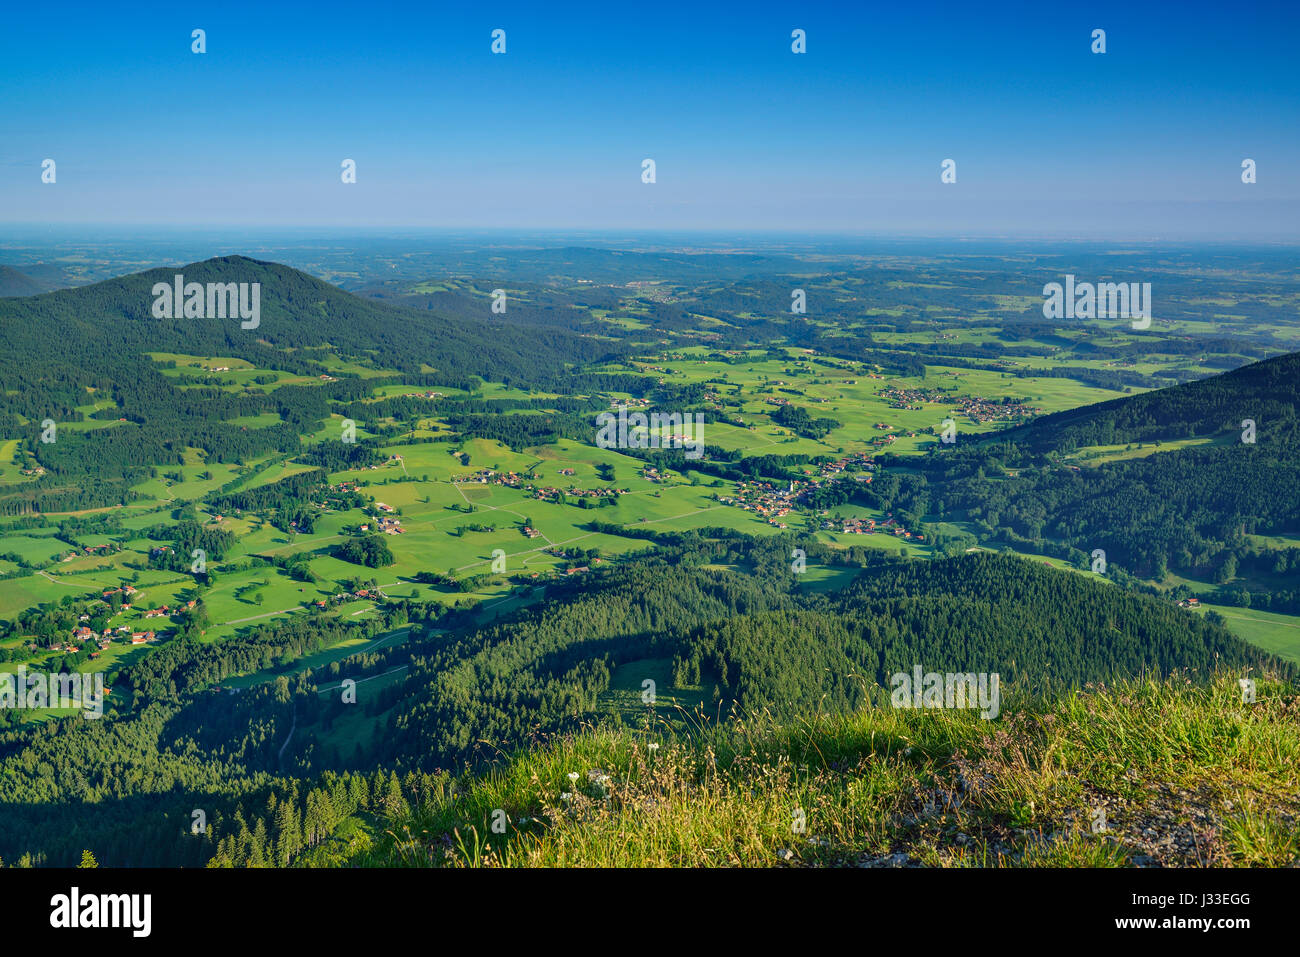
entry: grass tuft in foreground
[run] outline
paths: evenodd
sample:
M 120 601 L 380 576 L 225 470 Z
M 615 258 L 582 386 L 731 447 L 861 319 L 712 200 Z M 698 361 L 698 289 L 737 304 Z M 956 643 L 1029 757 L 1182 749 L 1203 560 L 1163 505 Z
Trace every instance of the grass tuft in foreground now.
M 352 864 L 375 866 L 1285 866 L 1300 863 L 1300 694 L 1282 683 L 1260 678 L 1254 704 L 1245 704 L 1235 677 L 1223 676 L 1204 686 L 1179 678 L 1089 688 L 1063 697 L 1014 702 L 993 722 L 968 711 L 908 711 L 883 708 L 783 725 L 763 717 L 671 731 L 666 721 L 649 719 L 641 730 L 592 729 L 514 755 L 486 773 L 454 780 L 349 858 Z

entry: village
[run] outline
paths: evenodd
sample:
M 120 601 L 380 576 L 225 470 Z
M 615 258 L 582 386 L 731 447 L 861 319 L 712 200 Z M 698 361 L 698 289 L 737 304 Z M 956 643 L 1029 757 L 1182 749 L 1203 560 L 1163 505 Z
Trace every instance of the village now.
M 721 504 L 732 505 L 761 517 L 773 528 L 786 529 L 790 526 L 784 519 L 794 510 L 808 507 L 808 501 L 814 491 L 839 482 L 850 481 L 867 484 L 873 481 L 871 470 L 875 468 L 867 453 L 854 453 L 835 460 L 818 463 L 818 477 L 807 481 L 791 481 L 785 484 L 759 480 L 742 481 L 736 484 L 734 495 L 716 497 Z M 829 510 L 822 508 L 820 530 L 852 534 L 888 534 L 908 540 L 924 541 L 924 534 L 911 532 L 888 513 L 881 521 L 873 517 L 837 519 L 829 516 Z
M 1024 400 L 1007 397 L 992 399 L 975 396 L 958 396 L 943 390 L 921 388 L 905 389 L 893 386 L 887 386 L 880 389 L 877 394 L 888 400 L 892 408 L 913 411 L 922 410 L 924 403 L 941 403 L 955 406 L 955 412 L 965 415 L 977 425 L 995 421 L 1026 419 L 1041 414 L 1041 409 L 1027 405 Z M 887 428 L 878 424 L 876 428 Z
M 94 642 L 100 650 L 89 653 L 90 658 L 96 658 L 116 640 L 128 642 L 132 645 L 141 645 L 158 641 L 166 637 L 167 633 L 129 624 L 109 626 L 97 631 L 86 624 L 80 624 L 72 630 L 68 641 L 54 649 L 74 653 L 80 652 L 85 644 Z M 95 602 L 107 606 L 107 617 L 114 617 L 133 610 L 133 602 L 113 598 L 119 595 L 130 600 L 141 593 L 129 583 L 117 588 L 104 590 Z M 197 603 L 194 599 L 173 607 L 166 604 L 143 612 L 143 619 L 167 619 L 194 609 Z M 89 622 L 93 616 L 89 613 L 78 615 L 79 622 Z
M 769 525 L 781 529 L 787 528 L 788 524 L 782 521 L 792 510 L 805 505 L 810 493 L 835 482 L 846 481 L 869 483 L 873 480 L 870 472 L 874 467 L 866 453 L 854 453 L 835 460 L 818 463 L 818 477 L 803 481 L 792 480 L 783 487 L 780 483 L 760 480 L 749 480 L 737 482 L 734 496 L 719 496 L 716 500 L 723 504 L 736 506 L 766 519 Z
M 910 532 L 890 514 L 879 522 L 874 518 L 869 517 L 838 520 L 829 518 L 823 520 L 819 528 L 826 531 L 839 532 L 843 534 L 889 534 L 904 539 L 922 542 L 926 539 L 923 534 Z
M 400 519 L 391 514 L 383 514 L 372 523 L 364 523 L 359 526 L 359 530 L 363 532 L 370 532 L 373 526 L 375 531 L 391 535 L 404 534 L 406 530 L 402 527 Z M 395 511 L 391 506 L 381 502 L 376 502 L 374 506 L 377 511 L 384 513 L 391 513 Z
M 571 485 L 563 489 L 552 486 L 539 486 L 530 483 L 541 479 L 538 473 L 498 472 L 491 469 L 480 469 L 471 475 L 452 479 L 455 484 L 482 484 L 495 485 L 522 490 L 539 501 L 558 501 L 564 498 L 611 499 L 630 492 L 629 488 L 576 488 Z M 560 468 L 558 473 L 564 476 L 574 476 L 576 471 L 571 468 Z
M 1005 399 L 998 401 L 975 397 L 963 397 L 956 411 L 967 416 L 977 425 L 995 421 L 1026 419 L 1042 414 L 1042 409 L 1035 407 L 1031 407 L 1018 400 Z
M 312 606 L 321 609 L 334 605 L 343 604 L 353 601 L 361 600 L 366 601 L 374 601 L 387 600 L 388 597 L 379 586 L 374 587 L 358 589 L 354 592 L 342 591 L 326 599 L 320 599 L 310 602 Z
M 888 401 L 891 408 L 912 411 L 921 410 L 924 403 L 951 403 L 956 398 L 951 394 L 941 389 L 913 388 L 903 388 L 895 386 L 885 386 L 878 390 L 877 394 Z

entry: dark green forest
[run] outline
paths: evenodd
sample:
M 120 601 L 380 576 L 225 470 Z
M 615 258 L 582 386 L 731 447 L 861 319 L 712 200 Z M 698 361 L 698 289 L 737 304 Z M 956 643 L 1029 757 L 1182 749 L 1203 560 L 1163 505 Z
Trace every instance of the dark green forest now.
M 883 458 L 883 468 L 904 466 L 909 474 L 880 482 L 871 492 L 872 500 L 911 515 L 969 522 L 982 538 L 1065 557 L 1087 568 L 1094 549 L 1102 549 L 1114 570 L 1159 580 L 1171 569 L 1211 580 L 1227 580 L 1235 570 L 1260 561 L 1260 551 L 1246 536 L 1300 532 L 1300 420 L 1297 416 L 1295 383 L 1300 380 L 1300 353 L 1273 358 L 1209 379 L 1061 413 L 918 459 Z M 1279 567 L 1276 554 L 1266 561 L 1279 579 L 1268 591 L 1228 590 L 1220 597 L 1228 603 L 1292 612 L 1300 610 L 1300 584 L 1294 574 L 1296 563 L 1284 554 Z M 1161 450 L 1157 454 L 1082 468 L 1070 465 L 1062 456 L 1089 445 L 1120 445 L 1204 438 L 1209 443 Z
M 474 626 L 466 611 L 423 620 L 424 607 L 390 603 L 382 620 L 350 624 L 304 617 L 211 645 L 182 637 L 120 674 L 111 713 L 99 721 L 69 718 L 0 733 L 1 857 L 10 862 L 73 863 L 86 846 L 112 864 L 283 863 L 322 841 L 347 816 L 395 814 L 423 789 L 443 787 L 449 771 L 489 764 L 504 752 L 590 721 L 623 721 L 600 702 L 616 668 L 648 658 L 670 658 L 677 683 L 705 687 L 711 719 L 761 708 L 784 714 L 861 707 L 893 672 L 913 668 L 1001 673 L 1006 693 L 1059 691 L 1120 676 L 1256 666 L 1289 676 L 1293 671 L 1210 623 L 1163 602 L 1102 582 L 1052 571 L 1013 557 L 974 555 L 926 564 L 890 558 L 870 550 L 811 549 L 808 563 L 829 562 L 854 575 L 838 592 L 807 591 L 787 565 L 788 540 L 753 541 L 721 530 L 659 537 L 660 552 L 551 589 L 544 602 L 486 626 Z M 407 642 L 237 691 L 221 686 L 229 677 L 288 663 L 352 636 L 377 634 L 410 621 L 417 630 Z M 353 706 L 381 718 L 383 729 L 367 749 L 345 754 L 310 743 L 316 729 L 327 729 Z M 404 668 L 401 679 L 351 705 L 320 688 Z M 292 726 L 305 740 L 282 765 L 279 754 Z M 193 809 L 204 810 L 209 827 L 197 836 L 189 829 Z

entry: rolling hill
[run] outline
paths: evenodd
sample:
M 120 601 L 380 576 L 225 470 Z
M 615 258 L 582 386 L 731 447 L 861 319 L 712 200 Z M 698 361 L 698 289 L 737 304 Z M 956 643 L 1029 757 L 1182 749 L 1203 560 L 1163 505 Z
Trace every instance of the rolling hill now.
M 0 298 L 32 296 L 47 291 L 48 287 L 44 284 L 10 266 L 0 265 Z
M 983 539 L 1068 558 L 1086 568 L 1093 552 L 1100 549 L 1108 563 L 1145 577 L 1162 578 L 1173 569 L 1197 578 L 1231 579 L 1229 572 L 1258 560 L 1248 536 L 1300 533 L 1300 353 L 1293 352 L 1195 382 L 1082 407 L 933 453 L 919 464 L 924 481 L 904 481 L 899 503 L 913 511 L 931 511 L 942 520 L 966 523 Z M 1300 590 L 1292 570 L 1300 569 L 1300 550 L 1283 554 L 1277 586 L 1259 593 L 1275 610 L 1300 610 Z M 1082 447 L 1126 445 L 1149 454 L 1086 468 L 1065 457 Z M 894 464 L 917 464 L 895 458 Z
M 288 267 L 241 257 L 225 257 L 174 269 L 156 269 L 87 286 L 0 302 L 0 335 L 7 347 L 0 356 L 0 435 L 29 436 L 35 454 L 49 474 L 0 499 L 0 513 L 21 513 L 34 508 L 82 508 L 128 501 L 128 489 L 154 464 L 177 462 L 186 448 L 199 448 L 213 461 L 301 449 L 300 435 L 315 431 L 330 414 L 329 399 L 351 401 L 369 392 L 355 367 L 388 374 L 386 381 L 476 389 L 484 379 L 522 386 L 608 354 L 608 343 L 559 330 L 493 322 L 486 302 L 481 319 L 400 308 L 360 298 Z M 155 284 L 171 285 L 179 273 L 189 282 L 260 284 L 260 317 L 256 328 L 242 328 L 240 318 L 156 318 L 153 314 Z M 179 385 L 147 353 L 174 353 L 241 358 L 259 369 L 330 381 L 277 388 L 267 393 Z M 34 441 L 46 419 L 59 425 L 96 420 L 131 430 L 129 443 L 106 428 L 61 431 L 55 444 Z M 230 420 L 274 411 L 282 424 L 253 429 Z M 338 369 L 339 362 L 352 363 L 353 371 Z
M 481 320 L 460 317 L 455 323 L 428 311 L 409 310 L 357 297 L 287 266 L 232 255 L 172 269 L 156 269 L 87 286 L 0 303 L 0 329 L 12 347 L 1 360 L 8 366 L 45 351 L 37 348 L 43 337 L 60 341 L 75 368 L 99 355 L 98 368 L 120 356 L 147 351 L 186 351 L 197 354 L 230 355 L 267 362 L 286 350 L 330 349 L 342 355 L 374 359 L 381 367 L 413 372 L 429 367 L 449 377 L 476 375 L 494 379 L 526 378 L 536 371 L 562 368 L 565 363 L 594 360 L 609 351 L 600 343 L 549 329 L 523 330 L 504 337 L 485 302 Z M 159 319 L 152 316 L 155 283 L 172 283 L 178 273 L 189 283 L 261 283 L 261 317 L 257 329 L 242 329 L 237 319 Z M 280 355 L 281 364 L 303 365 Z

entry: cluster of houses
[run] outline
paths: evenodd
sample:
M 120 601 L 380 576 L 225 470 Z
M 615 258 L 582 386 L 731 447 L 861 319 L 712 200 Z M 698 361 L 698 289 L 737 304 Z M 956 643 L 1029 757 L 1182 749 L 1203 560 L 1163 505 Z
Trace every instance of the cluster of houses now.
M 316 607 L 325 608 L 334 604 L 340 604 L 356 600 L 370 600 L 374 601 L 383 600 L 388 598 L 379 587 L 359 589 L 354 592 L 343 591 L 326 599 L 318 599 L 311 603 Z
M 1198 597 L 1190 597 L 1180 600 L 1178 603 L 1178 607 L 1183 608 L 1190 608 L 1192 609 L 1202 607 Z
M 1041 409 L 1018 402 L 995 400 L 974 396 L 956 396 L 943 390 L 919 388 L 907 389 L 894 386 L 887 386 L 880 389 L 877 394 L 888 400 L 892 408 L 916 411 L 922 409 L 924 403 L 954 404 L 958 413 L 967 415 L 976 425 L 994 421 L 1023 419 L 1041 414 Z M 875 429 L 889 429 L 884 423 L 875 423 Z
M 856 518 L 839 521 L 831 519 L 824 520 L 819 527 L 823 530 L 836 531 L 846 534 L 890 534 L 908 540 L 924 541 L 924 534 L 909 531 L 890 515 L 879 523 L 873 518 Z
M 869 454 L 861 452 L 857 452 L 842 457 L 836 460 L 819 463 L 818 470 L 818 477 L 823 480 L 840 476 L 852 466 L 864 470 L 874 470 L 875 466 Z M 868 475 L 859 478 L 859 480 L 870 482 L 872 477 Z
M 412 398 L 419 398 L 429 400 L 444 397 L 443 393 L 435 391 L 426 391 L 422 392 L 405 393 L 405 397 Z
M 147 618 L 168 618 L 186 611 L 191 611 L 196 607 L 197 601 L 193 599 L 187 601 L 182 605 L 178 605 L 174 609 L 165 604 L 159 608 L 146 611 L 144 617 Z
M 580 489 L 571 487 L 564 489 L 548 486 L 535 486 L 524 482 L 540 478 L 536 473 L 521 474 L 513 471 L 502 473 L 489 469 L 481 469 L 469 476 L 455 479 L 456 483 L 494 484 L 527 491 L 533 499 L 551 501 L 556 500 L 562 495 L 572 498 L 606 498 L 628 493 L 629 489 L 600 488 L 596 489 Z M 561 468 L 559 474 L 572 477 L 576 472 L 569 468 Z
M 136 630 L 130 625 L 107 627 L 98 632 L 84 624 L 80 624 L 71 631 L 70 641 L 61 647 L 63 651 L 78 652 L 86 642 L 95 641 L 101 651 L 90 653 L 94 659 L 116 638 L 128 639 L 133 646 L 156 641 L 163 635 L 151 629 Z M 190 600 L 173 608 L 168 605 L 146 611 L 143 617 L 147 619 L 165 618 L 196 608 L 197 600 Z M 129 597 L 137 593 L 137 588 L 127 584 L 119 587 L 102 591 L 102 598 L 106 600 L 112 595 L 119 594 Z M 92 617 L 88 614 L 80 614 L 78 622 L 87 622 Z M 119 606 L 121 611 L 129 611 L 132 606 L 128 601 Z
M 804 481 L 791 481 L 786 484 L 760 480 L 748 480 L 737 483 L 734 495 L 717 497 L 721 504 L 732 505 L 753 513 L 767 520 L 768 524 L 780 529 L 789 527 L 783 520 L 793 509 L 806 504 L 806 498 L 812 491 L 838 481 L 854 481 L 869 484 L 874 477 L 866 472 L 847 472 L 851 465 L 867 471 L 874 468 L 867 455 L 859 452 L 848 455 L 834 461 L 819 463 L 818 477 Z
M 156 641 L 162 636 L 153 630 L 137 631 L 126 625 L 115 628 L 105 628 L 101 634 L 86 626 L 80 626 L 73 630 L 70 641 L 62 646 L 62 650 L 72 653 L 80 652 L 82 645 L 92 641 L 97 644 L 99 651 L 89 654 L 92 659 L 97 657 L 108 648 L 115 637 L 120 637 L 134 645 L 139 645 Z
M 406 530 L 401 526 L 401 522 L 399 518 L 388 516 L 382 516 L 373 524 L 376 531 L 391 535 L 404 534 Z M 360 524 L 359 529 L 363 532 L 369 532 L 373 526 L 370 523 Z
M 523 474 L 512 471 L 503 473 L 490 469 L 480 469 L 469 476 L 456 478 L 452 482 L 459 484 L 466 483 L 489 484 L 500 485 L 513 488 L 521 488 L 525 480 L 530 480 L 540 477 L 533 473 Z
M 878 390 L 877 394 L 888 401 L 892 408 L 904 410 L 921 410 L 924 403 L 950 403 L 953 399 L 951 394 L 937 389 L 915 388 L 908 389 L 895 386 L 886 386 Z
M 536 487 L 529 485 L 525 489 L 535 500 L 557 502 L 563 497 L 572 498 L 591 498 L 595 499 L 612 498 L 621 494 L 625 494 L 630 490 L 609 488 L 591 489 L 570 488 L 564 489 L 548 486 Z
M 968 417 L 977 424 L 1008 419 L 1013 420 L 1026 418 L 1041 414 L 1042 409 L 1015 402 L 997 402 L 977 397 L 965 397 L 960 400 L 958 411 Z
M 735 496 L 719 496 L 718 501 L 723 504 L 736 506 L 766 519 L 771 526 L 784 529 L 788 527 L 781 519 L 796 507 L 800 493 L 811 483 L 791 482 L 784 488 L 772 482 L 755 480 L 737 482 Z
M 570 498 L 592 498 L 596 499 L 609 498 L 614 498 L 621 494 L 627 494 L 629 489 L 601 488 L 594 489 L 576 488 L 564 489 L 562 494 Z M 547 497 L 557 497 L 562 491 L 558 489 L 544 489 L 538 491 L 546 493 Z M 541 494 L 533 497 L 542 498 Z

